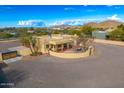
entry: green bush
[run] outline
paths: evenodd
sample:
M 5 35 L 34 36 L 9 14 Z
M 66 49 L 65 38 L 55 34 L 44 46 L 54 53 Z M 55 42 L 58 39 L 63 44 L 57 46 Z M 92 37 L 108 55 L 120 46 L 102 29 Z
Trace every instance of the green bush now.
M 1 32 L 0 35 L 1 40 L 2 39 L 11 38 L 13 37 L 13 35 L 5 32 Z
M 119 25 L 115 30 L 109 33 L 109 39 L 113 40 L 124 41 L 124 25 Z

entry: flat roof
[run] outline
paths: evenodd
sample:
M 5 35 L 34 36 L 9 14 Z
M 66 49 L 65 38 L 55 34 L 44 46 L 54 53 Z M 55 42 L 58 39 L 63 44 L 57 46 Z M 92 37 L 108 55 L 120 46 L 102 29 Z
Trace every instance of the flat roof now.
M 61 39 L 57 40 L 59 39 L 53 39 L 55 40 L 50 40 L 49 43 L 52 44 L 59 44 L 71 42 L 74 40 L 70 39 Z
M 72 42 L 75 36 L 73 35 L 65 35 L 57 34 L 53 34 L 51 37 L 51 39 L 48 35 L 40 36 L 42 37 L 37 37 L 37 38 L 46 43 L 46 42 L 52 44 L 58 44 L 65 43 Z

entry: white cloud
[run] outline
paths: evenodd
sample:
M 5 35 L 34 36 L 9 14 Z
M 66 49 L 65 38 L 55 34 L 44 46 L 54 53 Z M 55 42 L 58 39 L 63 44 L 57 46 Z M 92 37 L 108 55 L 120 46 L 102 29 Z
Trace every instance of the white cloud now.
M 86 7 L 89 5 L 82 5 Z
M 89 12 L 95 12 L 97 10 L 90 9 L 85 11 Z
M 41 27 L 45 26 L 45 23 L 41 20 L 22 20 L 17 22 L 19 23 L 16 25 L 23 26 L 32 26 Z
M 107 18 L 107 19 L 112 20 L 120 20 L 120 19 L 117 14 L 116 14 L 112 15 L 112 16 Z
M 113 7 L 115 5 L 106 5 L 106 7 Z
M 83 21 L 80 20 L 80 19 L 77 19 L 73 20 L 69 20 L 57 21 L 52 24 L 55 25 L 70 25 L 74 26 L 79 25 L 83 25 Z
M 97 19 L 93 18 L 89 18 L 83 19 L 84 18 L 80 19 L 76 19 L 68 20 L 57 21 L 51 24 L 51 26 L 58 25 L 69 25 L 74 26 L 83 25 L 83 24 L 93 21 L 91 22 L 96 22 L 101 20 L 101 18 L 99 19 L 98 17 Z
M 18 26 L 29 27 L 41 27 L 50 26 L 48 27 L 52 26 L 61 25 L 66 25 L 77 26 L 82 25 L 89 22 L 97 22 L 103 20 L 102 18 L 79 18 L 81 19 L 77 19 L 63 20 L 59 20 L 51 22 L 47 22 L 46 24 L 43 20 L 22 20 L 18 21 L 18 25 L 17 23 Z
M 116 5 L 118 6 L 114 5 L 106 5 L 106 7 L 111 8 L 111 7 L 116 9 L 120 9 L 122 7 L 120 6 Z
M 118 6 L 113 7 L 116 9 L 120 9 L 122 7 Z
M 67 7 L 63 9 L 66 11 L 70 10 L 74 10 L 76 9 L 71 7 Z

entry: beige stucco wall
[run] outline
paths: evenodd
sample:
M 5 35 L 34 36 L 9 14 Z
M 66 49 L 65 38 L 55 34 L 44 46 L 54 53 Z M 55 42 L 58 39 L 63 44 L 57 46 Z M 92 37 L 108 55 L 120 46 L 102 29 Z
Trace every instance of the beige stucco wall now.
M 40 51 L 40 52 L 44 53 L 48 53 L 48 50 L 46 48 L 46 44 L 45 43 L 41 44 Z
M 31 51 L 28 47 L 27 49 L 17 50 L 18 53 L 23 56 L 26 56 L 31 54 Z
M 57 57 L 64 58 L 81 58 L 90 56 L 90 47 L 86 52 L 80 53 L 62 53 L 54 52 L 50 51 L 50 55 Z M 91 55 L 92 55 L 94 50 L 92 46 L 91 51 Z
M 0 61 L 2 61 L 2 54 L 0 52 Z
M 25 46 L 21 46 L 17 47 L 9 48 L 9 50 L 12 50 L 13 52 L 13 50 L 18 52 L 18 54 L 20 54 L 22 56 L 26 56 L 31 54 L 31 52 L 30 48 L 24 47 Z

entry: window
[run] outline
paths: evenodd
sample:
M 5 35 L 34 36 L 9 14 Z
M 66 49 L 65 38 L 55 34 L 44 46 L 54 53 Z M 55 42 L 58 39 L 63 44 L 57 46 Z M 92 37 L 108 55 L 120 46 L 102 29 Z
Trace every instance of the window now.
M 47 50 L 49 47 L 49 45 L 46 45 Z

